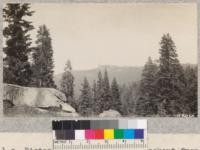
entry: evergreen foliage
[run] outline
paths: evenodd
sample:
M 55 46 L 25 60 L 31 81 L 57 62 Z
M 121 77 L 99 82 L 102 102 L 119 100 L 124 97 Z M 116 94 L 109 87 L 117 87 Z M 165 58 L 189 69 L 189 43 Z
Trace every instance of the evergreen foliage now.
M 136 108 L 136 113 L 139 115 L 144 115 L 142 116 L 149 115 L 153 115 L 157 114 L 157 88 L 155 83 L 156 79 L 156 76 L 158 69 L 157 65 L 152 61 L 151 57 L 149 57 L 147 62 L 144 67 L 142 74 L 142 78 L 140 84 L 140 91 L 138 100 Z
M 5 56 L 3 60 L 4 62 L 4 70 L 3 79 L 5 83 L 15 84 L 20 85 L 26 86 L 29 85 L 31 78 L 31 73 L 32 75 L 30 64 L 28 60 L 29 60 L 29 56 L 31 49 L 30 44 L 31 46 L 31 40 L 29 32 L 30 31 L 34 28 L 31 22 L 26 20 L 25 17 L 31 17 L 34 12 L 30 10 L 30 5 L 26 3 L 22 4 L 18 3 L 14 4 L 11 3 L 7 4 L 3 10 L 3 16 L 4 20 L 7 24 L 7 25 L 3 30 L 3 36 L 5 37 L 6 41 L 5 45 L 6 45 L 3 49 Z
M 53 70 L 54 66 L 53 61 L 53 51 L 52 47 L 50 34 L 48 29 L 47 29 L 46 25 L 41 25 L 43 26 L 40 26 L 38 31 L 37 34 L 36 46 L 34 50 L 32 55 L 33 59 L 33 85 L 37 87 L 47 87 L 54 88 L 56 87 L 53 79 L 53 75 L 54 71 Z
M 104 106 L 103 101 L 104 103 L 104 90 L 103 85 L 104 87 L 103 80 L 103 79 L 101 71 L 100 70 L 98 74 L 97 85 L 97 98 L 94 108 L 95 106 L 95 112 L 98 114 L 102 112 L 103 112 Z
M 192 115 L 197 116 L 198 109 L 197 100 L 198 102 L 197 92 L 198 88 L 197 83 L 198 85 L 197 76 L 197 66 L 193 67 L 191 66 L 187 66 L 184 71 L 185 72 L 186 86 L 184 93 L 184 94 L 186 98 L 185 105 L 185 109 L 187 106 L 187 112 L 184 113 Z
M 97 93 L 98 93 L 97 89 L 97 85 L 95 80 L 93 81 L 92 94 L 92 110 L 94 114 L 96 114 L 96 110 L 95 106 L 97 105 L 95 105 L 97 102 Z
M 70 60 L 67 61 L 64 70 L 60 84 L 60 90 L 66 95 L 66 103 L 69 103 L 73 107 L 83 116 L 98 115 L 104 111 L 111 109 L 118 111 L 123 115 L 158 116 L 176 116 L 180 114 L 192 115 L 197 116 L 197 89 L 198 91 L 197 80 L 197 66 L 188 65 L 184 68 L 179 61 L 176 47 L 174 42 L 169 34 L 164 34 L 161 39 L 159 52 L 160 56 L 157 64 L 149 57 L 143 69 L 140 81 L 131 83 L 128 85 L 119 85 L 115 77 L 114 77 L 110 86 L 108 71 L 106 69 L 103 76 L 99 70 L 97 80 L 93 82 L 92 89 L 86 77 L 84 79 L 81 88 L 81 93 L 78 99 L 74 97 L 74 77 L 72 71 L 72 66 Z M 49 30 L 45 25 L 41 25 L 37 33 L 36 46 L 31 48 L 31 40 L 29 32 L 34 29 L 32 22 L 28 21 L 27 19 L 32 16 L 34 12 L 30 10 L 30 4 L 24 3 L 23 4 L 17 3 L 8 3 L 3 10 L 3 18 L 6 25 L 3 30 L 3 35 L 5 39 L 5 45 L 3 49 L 4 54 L 3 63 L 3 82 L 11 84 L 15 84 L 23 86 L 30 86 L 41 87 L 56 88 L 53 75 L 54 73 L 54 67 L 52 41 Z
M 160 44 L 161 47 L 159 51 L 160 53 L 159 66 L 158 66 L 152 62 L 151 58 L 149 58 L 148 62 L 145 64 L 140 85 L 136 108 L 136 114 L 144 116 L 150 115 L 169 116 L 175 116 L 184 114 L 197 116 L 197 68 L 188 66 L 184 70 L 178 59 L 178 55 L 177 54 L 175 45 L 170 35 L 165 33 L 162 38 Z
M 122 113 L 122 103 L 120 97 L 120 93 L 118 84 L 116 78 L 113 78 L 112 84 L 111 87 L 112 97 L 112 101 L 111 108 L 118 111 L 118 112 Z
M 80 100 L 79 109 L 79 113 L 84 116 L 88 116 L 91 115 L 92 109 L 92 95 L 90 86 L 88 82 L 87 78 L 84 78 L 84 79 L 81 90 Z
M 177 53 L 176 52 L 176 48 L 174 43 L 170 35 L 166 34 L 167 35 L 163 35 L 160 45 L 161 45 L 160 52 L 160 58 L 159 71 L 157 77 L 157 83 L 156 85 L 159 90 L 157 93 L 158 93 L 159 99 L 160 100 L 156 102 L 161 105 L 159 106 L 158 107 L 158 113 L 161 115 L 170 115 L 172 116 L 178 114 L 184 113 L 184 103 L 185 99 L 183 96 L 184 91 L 185 87 L 185 81 L 183 69 L 179 62 Z
M 103 110 L 109 110 L 113 104 L 112 103 L 112 98 L 110 86 L 108 75 L 107 71 L 106 69 L 104 73 L 103 86 Z
M 74 77 L 72 73 L 72 69 L 71 62 L 68 60 L 65 66 L 64 73 L 62 77 L 61 84 L 61 90 L 64 94 L 65 92 L 66 100 L 67 100 L 66 102 L 72 105 L 75 105 L 74 100 Z

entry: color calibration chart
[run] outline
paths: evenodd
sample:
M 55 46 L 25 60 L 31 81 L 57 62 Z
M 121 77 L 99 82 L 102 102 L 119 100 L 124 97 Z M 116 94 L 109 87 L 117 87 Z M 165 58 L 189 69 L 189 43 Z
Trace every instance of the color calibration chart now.
M 94 150 L 98 149 L 102 150 L 107 149 L 143 149 L 147 148 L 147 120 L 143 119 L 131 119 L 127 120 L 124 119 L 120 120 L 66 120 L 54 121 L 52 122 L 53 136 L 53 150 L 63 150 L 67 149 L 76 150 L 83 149 L 87 150 L 91 149 Z

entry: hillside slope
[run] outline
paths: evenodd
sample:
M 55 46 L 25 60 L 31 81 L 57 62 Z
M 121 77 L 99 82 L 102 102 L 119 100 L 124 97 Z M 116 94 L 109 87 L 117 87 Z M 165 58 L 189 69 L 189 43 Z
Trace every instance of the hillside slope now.
M 143 67 L 127 67 L 109 66 L 99 66 L 99 67 L 94 69 L 88 70 L 78 70 L 73 71 L 73 74 L 75 78 L 75 93 L 76 97 L 80 94 L 80 90 L 81 84 L 85 76 L 88 80 L 91 85 L 94 80 L 97 80 L 97 76 L 99 71 L 102 71 L 102 74 L 104 74 L 104 70 L 107 69 L 108 75 L 111 83 L 113 77 L 116 77 L 117 81 L 120 85 L 126 84 L 130 84 L 132 82 L 140 80 Z M 54 79 L 57 86 L 60 87 L 60 83 L 62 76 L 62 74 L 59 74 L 55 76 L 55 79 Z

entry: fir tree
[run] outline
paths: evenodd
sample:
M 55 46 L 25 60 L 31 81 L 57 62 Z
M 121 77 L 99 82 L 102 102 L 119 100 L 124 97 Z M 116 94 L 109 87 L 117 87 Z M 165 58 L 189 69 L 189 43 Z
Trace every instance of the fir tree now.
M 110 85 L 107 71 L 106 69 L 104 73 L 103 86 L 103 110 L 109 110 L 111 108 L 112 104 L 112 99 Z
M 8 25 L 4 28 L 3 33 L 4 36 L 6 40 L 6 45 L 3 49 L 5 56 L 3 60 L 4 62 L 4 74 L 3 78 L 4 82 L 12 84 L 16 84 L 26 86 L 28 86 L 30 81 L 31 74 L 31 70 L 29 60 L 29 54 L 31 50 L 31 46 L 30 48 L 31 43 L 30 34 L 27 33 L 34 28 L 29 20 L 28 22 L 25 17 L 29 17 L 32 16 L 33 12 L 34 11 L 30 11 L 30 5 L 26 3 L 22 4 L 16 3 L 17 4 L 13 4 L 9 3 L 11 4 L 6 4 L 5 8 L 3 10 L 3 16 L 4 20 Z
M 140 84 L 140 86 L 139 97 L 137 101 L 136 112 L 139 115 L 144 115 L 142 116 L 149 115 L 153 115 L 157 114 L 157 95 L 157 89 L 155 84 L 156 78 L 156 76 L 158 69 L 157 65 L 152 61 L 151 57 L 149 57 L 147 62 L 144 67 L 142 74 L 142 78 Z
M 84 78 L 84 80 L 82 86 L 80 98 L 79 111 L 80 114 L 84 116 L 88 116 L 91 115 L 92 109 L 92 98 L 91 89 L 89 84 L 87 78 Z
M 66 98 L 68 103 L 72 105 L 74 105 L 74 77 L 72 73 L 72 69 L 71 62 L 68 60 L 65 67 L 64 71 L 66 71 L 63 74 L 61 82 L 61 90 L 64 94 L 65 93 Z
M 160 45 L 161 45 L 160 52 L 160 62 L 158 76 L 157 86 L 159 90 L 158 94 L 160 98 L 159 104 L 160 104 L 159 110 L 159 114 L 162 115 L 174 115 L 179 114 L 183 112 L 184 108 L 183 92 L 185 85 L 184 80 L 185 82 L 184 76 L 183 69 L 179 62 L 177 53 L 176 52 L 176 48 L 174 43 L 170 35 L 166 34 L 167 35 L 163 35 Z
M 197 102 L 198 101 L 197 96 L 197 92 L 198 88 L 197 83 L 198 83 L 197 78 L 197 66 L 193 67 L 191 66 L 187 66 L 185 69 L 184 74 L 185 72 L 186 86 L 186 87 L 184 91 L 184 94 L 186 98 L 185 105 L 185 107 L 188 107 L 187 111 L 184 113 L 187 114 L 197 116 L 198 109 L 196 108 L 198 107 Z
M 103 102 L 103 97 L 104 99 L 103 95 L 104 97 L 103 93 L 104 95 L 103 83 L 103 79 L 101 71 L 100 70 L 98 74 L 97 87 L 97 98 L 94 108 L 95 106 L 95 112 L 98 114 L 102 112 L 103 110 L 103 105 L 104 107 Z
M 93 81 L 92 94 L 92 108 L 93 112 L 96 112 L 95 104 L 97 103 L 97 85 L 95 80 Z
M 132 90 L 128 89 L 130 88 L 126 86 L 128 85 L 125 85 L 125 84 L 121 86 L 120 89 L 120 96 L 122 103 L 123 107 L 122 109 L 122 113 L 123 115 L 127 115 L 131 113 L 134 107 L 133 107 L 130 105 L 132 100 Z M 132 109 L 129 109 L 130 108 Z
M 139 91 L 139 83 L 133 82 L 132 84 L 128 86 L 124 85 L 120 88 L 120 95 L 123 107 L 122 108 L 122 115 L 125 115 L 136 114 L 136 107 L 137 99 Z
M 54 69 L 53 60 L 53 51 L 52 47 L 50 34 L 49 31 L 45 25 L 41 25 L 43 26 L 40 26 L 38 31 L 37 34 L 36 47 L 33 52 L 32 56 L 33 56 L 33 78 L 33 85 L 35 85 L 37 87 L 51 87 L 55 88 L 55 84 L 53 78 L 53 72 L 54 74 L 53 67 Z
M 122 105 L 120 97 L 120 93 L 118 84 L 116 78 L 113 78 L 112 84 L 111 87 L 112 99 L 112 103 L 111 108 L 120 112 L 121 114 L 122 112 Z

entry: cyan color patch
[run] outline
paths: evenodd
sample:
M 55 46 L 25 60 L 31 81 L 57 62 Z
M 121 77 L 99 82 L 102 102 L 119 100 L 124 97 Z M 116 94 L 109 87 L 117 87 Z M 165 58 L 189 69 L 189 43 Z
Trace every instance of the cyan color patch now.
M 134 129 L 124 129 L 124 139 L 134 139 L 134 133 L 135 135 L 134 131 L 135 133 Z

